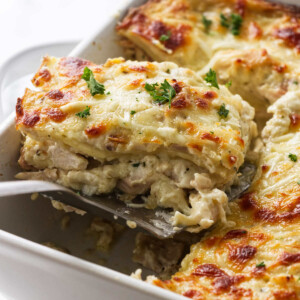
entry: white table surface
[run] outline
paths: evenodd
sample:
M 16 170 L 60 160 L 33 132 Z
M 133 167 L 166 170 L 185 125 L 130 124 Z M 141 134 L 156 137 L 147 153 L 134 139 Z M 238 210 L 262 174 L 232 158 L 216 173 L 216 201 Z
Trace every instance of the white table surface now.
M 118 12 L 118 6 L 123 0 L 32 0 L 0 0 L 0 34 L 1 38 L 0 55 L 0 65 L 11 56 L 29 47 L 47 43 L 70 41 L 79 41 L 89 34 L 89 31 L 99 26 L 100 23 Z

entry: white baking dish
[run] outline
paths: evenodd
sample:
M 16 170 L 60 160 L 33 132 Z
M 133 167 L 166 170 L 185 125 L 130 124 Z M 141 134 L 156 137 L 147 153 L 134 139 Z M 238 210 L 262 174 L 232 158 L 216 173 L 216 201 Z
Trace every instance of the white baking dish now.
M 180 296 L 131 278 L 121 273 L 129 273 L 135 270 L 138 266 L 131 261 L 131 257 L 134 243 L 135 230 L 129 230 L 124 233 L 112 250 L 110 254 L 96 255 L 89 257 L 92 262 L 103 258 L 107 260 L 105 268 L 77 257 L 83 257 L 88 245 L 91 247 L 92 242 L 85 237 L 84 232 L 92 216 L 83 217 L 72 214 L 70 228 L 61 231 L 60 223 L 63 213 L 52 208 L 48 200 L 41 198 L 32 202 L 29 196 L 13 198 L 0 198 L 0 256 L 0 299 L 20 299 L 24 300 L 57 299 L 137 299 L 141 300 L 152 299 L 186 299 Z M 122 50 L 116 42 L 117 38 L 114 29 L 118 18 L 115 17 L 99 28 L 73 50 L 70 55 L 82 57 L 102 64 L 107 58 L 112 57 L 122 56 Z M 14 113 L 0 125 L 0 180 L 12 180 L 18 171 L 17 161 L 20 147 L 20 137 L 14 127 Z M 74 257 L 45 247 L 39 244 L 48 241 L 54 242 L 69 249 Z M 121 16 L 128 7 L 139 5 L 144 0 L 127 0 L 119 11 Z M 298 0 L 291 0 L 290 3 L 294 3 Z

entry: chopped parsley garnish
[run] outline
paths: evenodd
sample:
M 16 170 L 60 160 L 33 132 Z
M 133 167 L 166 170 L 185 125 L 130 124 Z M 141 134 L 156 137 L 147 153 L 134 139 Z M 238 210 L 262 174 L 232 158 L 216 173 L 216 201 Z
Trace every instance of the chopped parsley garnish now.
M 175 89 L 171 86 L 167 80 L 165 78 L 164 82 L 159 85 L 158 83 L 150 84 L 146 83 L 145 85 L 145 89 L 152 97 L 155 101 L 153 102 L 161 104 L 169 103 L 169 107 L 171 107 L 171 102 L 174 97 L 175 97 L 176 93 Z
M 135 163 L 131 165 L 134 167 L 137 167 L 141 164 L 139 163 Z
M 256 264 L 257 269 L 258 268 L 265 267 L 266 266 L 264 262 L 263 261 L 258 264 Z
M 224 28 L 229 28 L 230 24 L 228 19 L 227 18 L 224 14 L 220 14 L 220 22 L 221 26 L 226 27 Z
M 300 180 L 296 182 L 298 183 L 296 184 L 300 185 Z
M 216 72 L 214 70 L 210 69 L 208 73 L 206 73 L 206 75 L 204 79 L 207 83 L 210 83 L 210 85 L 219 89 L 219 86 L 217 80 Z
M 232 34 L 236 36 L 240 34 L 240 29 L 242 25 L 243 21 L 243 18 L 238 14 L 231 14 L 230 19 L 223 14 L 220 14 L 220 22 L 221 26 L 225 27 L 230 29 Z
M 86 107 L 83 111 L 76 113 L 76 116 L 83 118 L 87 118 L 88 115 L 89 117 L 90 113 L 90 108 L 91 107 L 87 106 Z
M 297 159 L 297 155 L 290 153 L 289 153 L 288 157 L 289 157 L 291 161 L 296 162 L 297 162 L 298 158 Z
M 94 77 L 92 70 L 91 70 L 87 67 L 85 67 L 82 77 L 87 83 L 89 89 L 92 96 L 99 94 L 103 95 L 105 91 L 105 89 L 104 85 L 98 82 Z
M 221 118 L 227 118 L 228 114 L 229 114 L 229 110 L 227 109 L 226 108 L 224 102 L 220 107 L 218 113 Z
M 298 85 L 298 81 L 293 81 L 293 84 Z
M 167 73 L 169 74 L 170 73 L 170 69 L 167 69 L 166 72 Z
M 202 18 L 202 22 L 205 28 L 205 32 L 208 32 L 212 24 L 212 21 L 208 19 L 203 15 Z
M 231 17 L 232 24 L 231 29 L 232 34 L 237 36 L 238 35 L 240 34 L 240 29 L 242 25 L 243 20 L 241 16 L 238 14 L 232 14 Z
M 228 88 L 231 87 L 232 83 L 231 79 L 230 81 L 229 81 L 224 85 Z
M 133 110 L 129 112 L 131 113 L 129 114 L 133 115 L 137 112 Z
M 171 32 L 169 31 L 168 30 L 167 34 L 162 34 L 159 39 L 159 40 L 163 42 L 169 40 L 171 36 Z
M 106 94 L 106 95 L 110 95 L 111 93 L 109 90 Z
M 210 131 L 211 134 L 214 134 L 214 131 Z

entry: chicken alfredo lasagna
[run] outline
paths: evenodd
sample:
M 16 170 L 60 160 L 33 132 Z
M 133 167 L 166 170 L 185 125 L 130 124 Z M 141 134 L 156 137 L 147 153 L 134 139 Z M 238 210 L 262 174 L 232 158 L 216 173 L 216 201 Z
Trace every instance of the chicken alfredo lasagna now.
M 179 68 L 176 64 L 169 62 L 162 63 L 129 61 L 119 58 L 109 60 L 103 65 L 96 65 L 86 60 L 69 57 L 63 58 L 45 57 L 40 68 L 32 80 L 39 91 L 26 89 L 24 97 L 18 99 L 16 110 L 16 127 L 24 135 L 24 141 L 19 162 L 25 172 L 18 174 L 18 178 L 49 180 L 80 191 L 87 195 L 116 192 L 120 199 L 132 204 L 139 194 L 145 206 L 150 209 L 157 207 L 171 208 L 174 212 L 173 226 L 186 226 L 191 232 L 210 227 L 216 220 L 225 220 L 225 212 L 227 208 L 227 197 L 223 190 L 233 183 L 237 176 L 239 167 L 243 164 L 251 140 L 256 133 L 256 127 L 253 121 L 254 109 L 238 95 L 232 95 L 227 88 L 212 81 L 206 82 L 189 69 Z M 207 76 L 214 77 L 212 70 Z
M 262 132 L 263 147 L 260 151 L 260 157 L 257 174 L 249 191 L 238 200 L 230 203 L 227 227 L 220 223 L 199 242 L 193 245 L 190 252 L 182 261 L 181 268 L 170 280 L 161 280 L 151 277 L 147 279 L 154 284 L 193 299 L 247 299 L 296 300 L 300 298 L 300 230 L 300 98 L 299 87 L 300 29 L 299 8 L 285 6 L 261 0 L 156 0 L 152 0 L 139 7 L 132 9 L 116 28 L 123 39 L 122 43 L 128 53 L 138 58 L 144 54 L 151 60 L 176 62 L 180 67 L 189 67 L 202 76 L 212 69 L 216 72 L 220 83 L 232 82 L 228 89 L 240 95 L 256 109 L 256 119 Z
M 157 1 L 150 1 L 139 7 L 133 8 L 117 27 L 118 33 L 127 40 L 122 42 L 128 52 L 139 58 L 141 50 L 151 59 L 158 61 L 172 61 L 183 67 L 191 68 L 203 75 L 211 68 L 217 71 L 218 78 L 221 83 L 231 82 L 230 91 L 237 93 L 256 108 L 256 115 L 260 118 L 265 120 L 270 117 L 265 113 L 267 107 L 288 91 L 296 88 L 300 78 L 299 54 L 300 50 L 300 32 L 299 9 L 295 7 L 289 7 L 261 0 L 159 0 Z
M 266 144 L 258 166 L 258 171 L 251 188 L 243 197 L 236 202 L 230 202 L 231 213 L 228 217 L 228 221 L 233 221 L 237 224 L 232 227 L 217 226 L 214 230 L 207 234 L 202 241 L 192 246 L 191 251 L 182 262 L 181 270 L 172 276 L 171 280 L 162 281 L 154 278 L 148 278 L 154 284 L 176 292 L 193 299 L 251 299 L 296 300 L 300 297 L 300 236 L 299 232 L 300 214 L 300 91 L 296 93 L 289 92 L 268 109 L 275 116 L 268 122 L 263 132 L 263 136 Z

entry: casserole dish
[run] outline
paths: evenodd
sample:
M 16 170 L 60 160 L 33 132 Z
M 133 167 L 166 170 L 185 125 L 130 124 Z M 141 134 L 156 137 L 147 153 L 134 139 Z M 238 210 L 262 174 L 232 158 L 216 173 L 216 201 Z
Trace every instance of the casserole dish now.
M 87 263 L 32 243 L 10 235 L 1 231 L 2 251 L 2 265 L 7 267 L 2 267 L 0 289 L 4 295 L 10 298 L 35 299 L 65 298 L 80 299 L 88 295 L 89 299 L 98 298 L 104 290 L 106 299 L 130 299 L 137 297 L 144 299 L 155 297 L 159 299 L 180 299 L 181 297 L 142 283 L 137 282 L 120 274 Z M 37 242 L 42 243 L 51 240 L 68 248 L 72 254 L 83 256 L 84 249 L 78 237 L 83 234 L 84 227 L 89 221 L 90 216 L 80 217 L 72 216 L 72 231 L 59 231 L 59 221 L 63 214 L 50 209 L 49 203 L 40 199 L 36 202 L 28 201 L 29 197 L 24 196 L 17 199 L 2 199 L 2 207 L 1 228 L 7 231 Z M 116 37 L 114 30 L 116 20 L 112 20 L 99 31 L 83 42 L 71 52 L 70 56 L 77 56 L 91 60 L 97 63 L 102 63 L 109 57 L 116 57 L 122 55 L 122 50 L 116 44 Z M 11 180 L 18 171 L 17 158 L 19 150 L 20 138 L 14 129 L 13 114 L 2 126 L 0 132 L 1 170 L 1 180 Z M 133 232 L 126 232 L 114 247 L 116 251 L 109 256 L 107 265 L 111 268 L 128 273 L 134 270 L 136 266 L 130 263 L 131 247 L 133 239 Z M 45 285 L 40 290 L 31 288 L 39 278 L 39 284 L 48 285 L 49 293 L 46 297 Z M 29 261 L 38 266 L 32 276 L 25 276 L 32 267 Z M 135 6 L 143 1 L 128 1 L 124 7 Z M 61 283 L 53 281 L 56 276 Z M 122 256 L 119 255 L 118 249 L 122 249 Z M 90 278 L 91 274 L 95 275 L 96 280 Z M 22 291 L 28 286 L 28 293 Z M 10 263 L 14 263 L 13 267 L 9 267 Z M 6 151 L 8 144 L 10 152 Z M 144 296 L 140 291 L 145 291 Z M 52 262 L 52 268 L 48 265 Z M 124 291 L 122 286 L 126 286 Z M 21 291 L 22 295 L 17 293 Z

